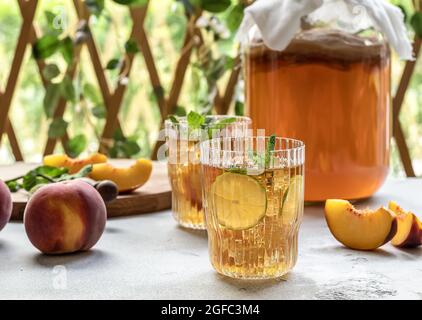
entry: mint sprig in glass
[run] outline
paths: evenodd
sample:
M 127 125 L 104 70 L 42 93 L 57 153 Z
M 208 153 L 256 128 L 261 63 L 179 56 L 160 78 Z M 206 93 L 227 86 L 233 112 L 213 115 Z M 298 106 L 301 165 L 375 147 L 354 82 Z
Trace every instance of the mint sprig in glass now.
M 199 142 L 218 136 L 242 136 L 246 135 L 251 127 L 251 120 L 247 117 L 220 115 L 203 115 L 193 111 L 182 117 L 175 116 L 171 116 L 165 122 L 166 140 L 168 151 L 168 173 L 172 190 L 172 209 L 175 220 L 183 227 L 197 229 L 205 229 L 205 222 L 202 199 L 202 179 L 200 161 L 200 151 Z

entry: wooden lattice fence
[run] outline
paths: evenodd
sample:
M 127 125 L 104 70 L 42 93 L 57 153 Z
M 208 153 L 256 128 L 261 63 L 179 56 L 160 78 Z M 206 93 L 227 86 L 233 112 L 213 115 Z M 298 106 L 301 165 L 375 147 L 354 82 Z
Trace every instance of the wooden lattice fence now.
M 201 32 L 196 25 L 196 21 L 200 16 L 191 16 L 184 32 L 184 41 L 174 73 L 171 88 L 167 97 L 162 87 L 159 73 L 157 69 L 149 39 L 144 26 L 145 18 L 148 13 L 148 3 L 145 7 L 128 7 L 133 23 L 131 38 L 135 39 L 142 53 L 135 58 L 144 58 L 147 70 L 160 112 L 162 121 L 177 108 L 178 103 L 187 70 L 194 50 L 202 45 L 203 40 Z M 0 87 L 0 136 L 7 135 L 14 156 L 17 161 L 24 160 L 19 143 L 12 123 L 9 117 L 9 112 L 21 70 L 27 46 L 33 46 L 42 35 L 34 22 L 35 13 L 39 4 L 39 0 L 17 0 L 22 18 L 22 23 L 6 86 L 3 91 Z M 126 89 L 126 86 L 119 82 L 112 86 L 106 77 L 95 38 L 91 36 L 83 43 L 74 49 L 74 62 L 67 71 L 68 76 L 74 77 L 82 46 L 87 46 L 92 63 L 107 113 L 106 120 L 99 142 L 99 149 L 103 152 L 107 151 L 116 128 L 120 128 L 119 114 Z M 409 61 L 405 66 L 398 90 L 393 102 L 393 111 L 394 135 L 405 171 L 408 176 L 415 176 L 408 148 L 399 118 L 404 98 L 412 75 L 415 69 L 416 61 Z M 237 59 L 226 86 L 224 92 L 217 92 L 214 101 L 214 106 L 217 113 L 222 114 L 227 113 L 232 102 L 240 72 L 239 63 L 239 57 Z M 90 13 L 83 0 L 73 0 L 74 7 L 79 20 L 88 22 L 90 18 Z M 49 137 L 45 144 L 44 154 L 51 154 L 59 141 L 65 148 L 69 137 L 67 133 L 59 140 Z M 54 118 L 60 118 L 64 115 L 67 105 L 66 99 L 60 98 L 54 111 Z M 135 55 L 130 53 L 126 62 L 121 71 L 129 75 L 132 70 L 132 66 Z M 43 60 L 36 60 L 42 81 L 45 87 L 47 82 L 43 75 L 43 71 L 46 65 Z M 416 36 L 414 43 L 415 53 L 417 57 L 421 47 L 421 40 Z M 153 152 L 152 157 L 156 154 L 156 147 Z M 86 26 L 89 33 L 89 22 Z

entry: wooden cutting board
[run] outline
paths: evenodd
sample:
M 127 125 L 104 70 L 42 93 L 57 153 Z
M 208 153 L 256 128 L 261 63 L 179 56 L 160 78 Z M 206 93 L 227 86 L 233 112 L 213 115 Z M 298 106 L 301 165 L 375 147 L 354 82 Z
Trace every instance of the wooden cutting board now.
M 121 195 L 115 200 L 107 205 L 107 209 L 108 217 L 115 217 L 135 215 L 144 213 L 148 213 L 165 210 L 171 208 L 171 188 L 168 181 L 166 164 L 154 162 L 152 174 L 148 182 L 143 186 L 131 193 L 126 195 Z M 16 164 L 4 166 L 0 166 L 0 179 L 7 180 L 20 176 L 32 169 L 38 166 L 38 164 L 32 164 L 17 162 Z M 26 191 L 20 191 L 12 194 L 13 204 L 12 220 L 22 220 L 24 211 L 29 195 Z M 110 162 L 117 166 L 128 166 L 132 164 L 134 160 L 111 160 Z

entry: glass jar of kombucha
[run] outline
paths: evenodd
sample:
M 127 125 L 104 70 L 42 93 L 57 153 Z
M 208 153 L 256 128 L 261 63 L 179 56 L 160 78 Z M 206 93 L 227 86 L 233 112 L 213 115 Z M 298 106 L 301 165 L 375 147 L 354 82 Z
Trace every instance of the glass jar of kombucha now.
M 271 50 L 261 40 L 251 41 L 245 51 L 246 105 L 255 129 L 265 129 L 267 134 L 275 134 L 303 140 L 307 147 L 305 176 L 306 182 L 305 201 L 323 201 L 329 198 L 356 199 L 369 197 L 382 185 L 388 173 L 389 163 L 391 127 L 390 122 L 391 106 L 390 83 L 390 52 L 388 44 L 379 34 L 373 35 L 352 34 L 341 30 L 326 28 L 311 28 L 297 33 L 286 48 L 282 51 Z

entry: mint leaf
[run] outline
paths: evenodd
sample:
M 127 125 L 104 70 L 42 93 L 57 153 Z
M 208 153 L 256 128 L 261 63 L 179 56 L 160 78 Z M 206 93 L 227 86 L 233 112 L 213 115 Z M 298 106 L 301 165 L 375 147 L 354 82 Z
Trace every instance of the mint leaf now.
M 185 108 L 181 106 L 177 106 L 175 111 L 175 115 L 180 116 L 185 116 L 187 115 L 186 112 Z
M 238 116 L 243 116 L 245 112 L 244 111 L 244 103 L 240 101 L 236 101 L 235 106 L 235 114 Z
M 235 117 L 231 117 L 229 118 L 225 118 L 214 123 L 212 127 L 223 128 L 227 125 L 235 122 L 236 120 L 236 118 Z
M 271 157 L 271 152 L 274 151 L 276 141 L 276 137 L 273 133 L 273 135 L 271 135 L 268 141 L 267 146 L 265 161 L 265 166 L 268 167 L 270 163 Z
M 179 121 L 176 116 L 172 115 L 171 116 L 170 114 L 169 119 L 172 123 L 177 124 L 179 123 Z
M 232 168 L 228 168 L 226 171 L 231 173 L 242 174 L 247 174 L 247 169 L 243 168 L 231 167 Z
M 225 118 L 209 125 L 208 130 L 208 134 L 210 139 L 212 138 L 214 130 L 223 130 L 226 126 L 235 122 L 236 122 L 236 118 L 234 117 L 230 117 L 232 118 Z
M 188 126 L 192 129 L 197 129 L 201 127 L 204 124 L 205 120 L 205 116 L 199 114 L 199 113 L 192 111 L 187 115 Z

